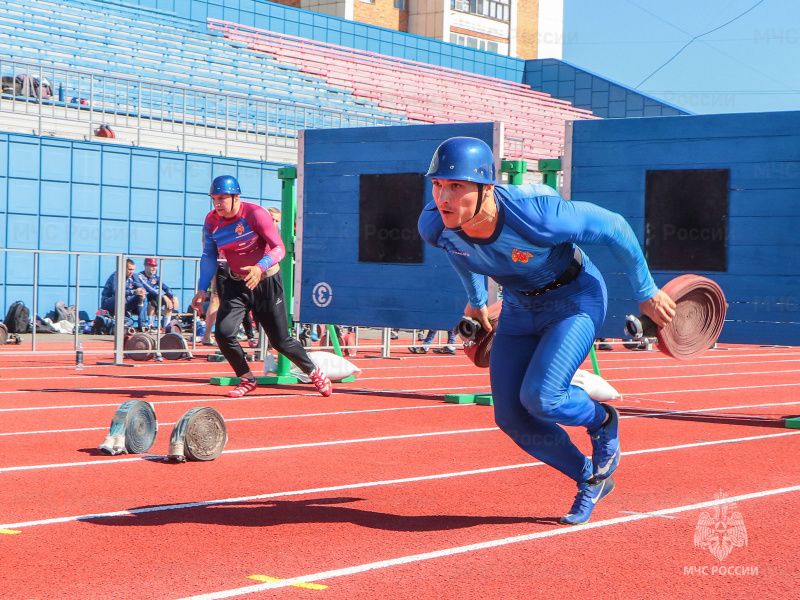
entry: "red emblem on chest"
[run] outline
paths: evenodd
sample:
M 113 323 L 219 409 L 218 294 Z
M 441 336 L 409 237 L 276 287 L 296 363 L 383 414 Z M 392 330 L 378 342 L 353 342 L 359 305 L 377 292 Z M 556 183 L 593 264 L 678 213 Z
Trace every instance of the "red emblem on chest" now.
M 529 259 L 533 257 L 532 253 L 521 251 L 516 248 L 512 250 L 511 257 L 513 262 L 518 262 L 527 263 Z
M 236 227 L 235 231 L 238 236 L 240 236 L 244 233 L 245 229 L 242 223 L 240 222 L 239 222 Z

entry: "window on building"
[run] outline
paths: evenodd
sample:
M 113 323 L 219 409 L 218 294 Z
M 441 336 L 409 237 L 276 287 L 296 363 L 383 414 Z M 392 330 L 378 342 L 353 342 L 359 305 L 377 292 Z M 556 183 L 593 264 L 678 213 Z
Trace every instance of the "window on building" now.
M 451 0 L 451 9 L 456 11 L 468 13 L 486 17 L 506 22 L 510 21 L 510 0 Z
M 495 53 L 499 52 L 499 46 L 497 42 L 475 37 L 452 33 L 450 35 L 450 43 Z
M 402 11 L 408 10 L 407 7 L 407 0 L 394 0 L 394 8 L 400 10 L 404 10 Z

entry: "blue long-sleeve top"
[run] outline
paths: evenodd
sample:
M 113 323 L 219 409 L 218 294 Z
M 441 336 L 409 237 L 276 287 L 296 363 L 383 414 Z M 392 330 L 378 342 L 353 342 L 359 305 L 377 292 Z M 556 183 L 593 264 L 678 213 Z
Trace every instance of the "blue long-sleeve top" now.
M 172 299 L 174 295 L 170 288 L 161 281 L 160 275 L 157 274 L 151 277 L 147 277 L 146 273 L 143 271 L 134 275 L 135 280 L 139 287 L 145 288 L 148 297 L 157 298 L 159 293 L 158 290 L 159 284 L 164 295 Z
M 498 212 L 497 226 L 492 236 L 486 239 L 472 239 L 462 231 L 446 229 L 434 202 L 427 204 L 419 219 L 418 226 L 421 235 L 426 242 L 447 251 L 449 260 L 462 281 L 472 307 L 479 308 L 487 302 L 486 276 L 490 276 L 507 291 L 528 291 L 543 287 L 558 277 L 572 261 L 575 245 L 602 244 L 608 246 L 624 267 L 633 287 L 637 301 L 642 302 L 654 296 L 658 291 L 634 232 L 622 216 L 590 203 L 566 201 L 551 187 L 544 185 L 526 185 L 516 186 L 496 185 L 494 191 Z
M 101 299 L 114 298 L 116 297 L 116 270 L 108 279 L 104 286 L 103 290 L 101 294 Z M 126 303 L 136 294 L 135 290 L 140 286 L 134 279 L 135 275 L 126 279 L 125 296 Z

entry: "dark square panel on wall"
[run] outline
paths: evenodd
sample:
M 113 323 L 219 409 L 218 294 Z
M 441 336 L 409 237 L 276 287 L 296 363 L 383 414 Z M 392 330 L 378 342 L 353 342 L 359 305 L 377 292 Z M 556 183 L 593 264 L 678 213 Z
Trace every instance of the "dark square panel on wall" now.
M 682 170 L 648 170 L 646 174 L 645 213 L 645 253 L 651 270 L 702 271 L 727 272 L 727 250 L 729 169 L 686 169 Z
M 386 174 L 361 174 L 359 184 L 359 262 L 376 263 L 423 263 L 423 241 L 418 232 L 417 223 L 424 204 L 424 176 L 419 173 L 388 173 Z

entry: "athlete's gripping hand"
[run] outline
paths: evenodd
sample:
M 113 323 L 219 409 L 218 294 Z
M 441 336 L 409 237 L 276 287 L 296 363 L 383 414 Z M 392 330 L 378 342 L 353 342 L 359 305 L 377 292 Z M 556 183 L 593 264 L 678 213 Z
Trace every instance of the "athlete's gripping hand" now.
M 644 302 L 639 303 L 640 313 L 649 317 L 660 327 L 672 321 L 676 313 L 676 303 L 663 291 L 659 290 L 656 295 Z
M 203 313 L 203 304 L 207 298 L 207 291 L 198 291 L 194 297 L 191 303 L 192 308 L 199 312 Z
M 247 288 L 252 290 L 255 289 L 260 282 L 263 271 L 257 264 L 253 266 L 249 266 L 241 267 L 245 270 L 249 270 L 248 274 L 244 277 L 244 281 Z
M 481 308 L 477 309 L 474 308 L 468 303 L 464 311 L 464 315 L 478 321 L 487 333 L 493 330 L 489 319 L 487 306 L 485 303 Z

